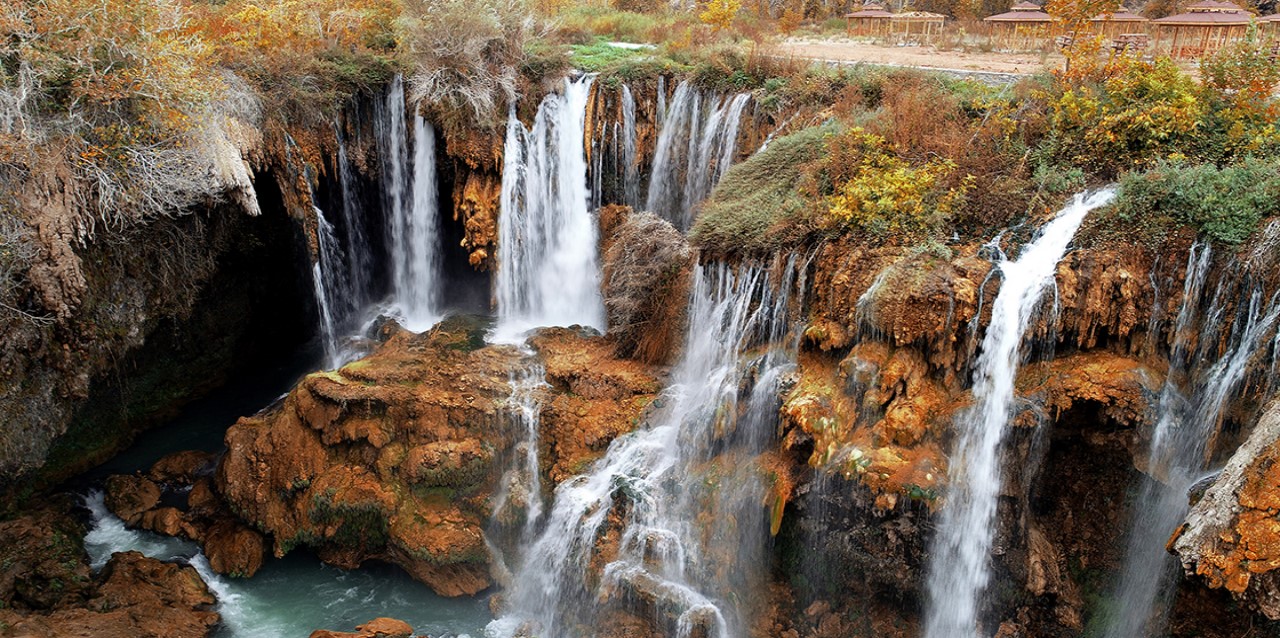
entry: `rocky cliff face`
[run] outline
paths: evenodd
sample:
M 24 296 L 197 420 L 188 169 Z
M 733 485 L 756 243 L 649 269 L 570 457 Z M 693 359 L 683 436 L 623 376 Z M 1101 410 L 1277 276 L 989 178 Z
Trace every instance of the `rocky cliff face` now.
M 27 477 L 22 484 L 36 484 L 29 474 L 43 467 L 42 482 L 56 481 L 104 461 L 144 427 L 217 384 L 237 367 L 284 355 L 310 334 L 309 297 L 300 283 L 306 259 L 291 223 L 278 208 L 254 218 L 233 207 L 219 207 L 178 219 L 155 221 L 121 236 L 101 237 L 78 252 L 85 285 L 80 305 L 75 315 L 46 324 L 8 316 L 0 324 L 0 410 L 9 417 L 0 433 L 0 474 L 10 486 L 18 475 Z
M 955 414 L 970 403 L 967 375 L 999 282 L 976 247 L 952 247 L 949 256 L 873 246 L 846 239 L 820 246 L 814 256 L 810 316 L 795 381 L 784 399 L 780 452 L 795 468 L 781 535 L 782 574 L 795 586 L 797 613 L 816 601 L 838 610 L 874 606 L 904 629 L 914 625 L 921 605 L 927 542 L 944 493 Z M 1018 408 L 1010 440 L 1001 453 L 1007 476 L 999 507 L 995 562 L 996 581 L 986 613 L 1002 622 L 1008 635 L 1080 635 L 1123 562 L 1127 491 L 1142 471 L 1156 403 L 1166 373 L 1172 321 L 1182 304 L 1181 291 L 1189 241 L 1179 241 L 1161 258 L 1142 248 L 1094 246 L 1070 253 L 1059 266 L 1054 307 L 1032 330 L 1027 362 L 1017 377 Z M 1185 597 L 1176 634 L 1217 630 L 1189 607 L 1200 603 Z M 1196 560 L 1202 573 L 1220 573 L 1211 560 Z M 1243 555 L 1230 544 L 1212 556 Z M 849 635 L 876 633 L 869 624 Z

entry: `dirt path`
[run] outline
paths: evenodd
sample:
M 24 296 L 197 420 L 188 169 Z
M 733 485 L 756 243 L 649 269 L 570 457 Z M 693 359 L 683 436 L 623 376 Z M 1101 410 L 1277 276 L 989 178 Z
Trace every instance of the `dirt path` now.
M 773 46 L 777 55 L 836 62 L 857 62 L 967 72 L 1010 74 L 1029 74 L 1062 65 L 1062 58 L 1056 54 L 972 53 L 956 51 L 938 51 L 930 47 L 895 47 L 843 40 L 787 40 Z

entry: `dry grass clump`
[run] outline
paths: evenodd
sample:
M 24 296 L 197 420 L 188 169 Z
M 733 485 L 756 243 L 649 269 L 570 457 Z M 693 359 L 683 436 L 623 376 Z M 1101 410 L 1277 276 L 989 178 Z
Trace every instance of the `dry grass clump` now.
M 684 238 L 669 222 L 651 213 L 620 213 L 626 216 L 612 233 L 604 257 L 604 298 L 610 335 L 614 338 L 621 355 L 656 364 L 667 363 L 678 347 L 683 328 L 691 258 L 691 250 Z
M 409 77 L 413 100 L 470 113 L 476 121 L 484 122 L 500 111 L 499 104 L 514 102 L 517 94 L 518 70 L 524 55 L 526 41 L 534 35 L 535 22 L 524 0 L 408 0 L 401 25 L 407 46 L 416 66 Z

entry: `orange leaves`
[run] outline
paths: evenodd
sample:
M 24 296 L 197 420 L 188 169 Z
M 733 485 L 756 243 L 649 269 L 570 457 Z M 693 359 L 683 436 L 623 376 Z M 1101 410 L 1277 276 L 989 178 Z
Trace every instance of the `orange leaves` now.
M 388 44 L 393 22 L 400 13 L 400 3 L 395 0 L 232 0 L 220 6 L 192 5 L 192 11 L 199 13 L 197 22 L 206 39 L 217 48 L 224 61 L 233 64 L 248 62 L 250 57 L 269 59 L 283 57 L 310 55 L 336 48 L 352 51 L 383 47 Z

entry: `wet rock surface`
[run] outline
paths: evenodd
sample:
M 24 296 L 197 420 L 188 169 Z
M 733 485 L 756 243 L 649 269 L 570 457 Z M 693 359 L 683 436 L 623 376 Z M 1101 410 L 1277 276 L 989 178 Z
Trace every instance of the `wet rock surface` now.
M 1251 435 L 1193 507 L 1184 524 L 1170 540 L 1169 549 L 1178 555 L 1188 576 L 1196 578 L 1212 589 L 1225 589 L 1236 600 L 1271 620 L 1280 620 L 1280 402 L 1272 402 Z
M 144 475 L 115 475 L 108 478 L 105 487 L 105 506 L 128 526 L 168 536 L 185 538 L 201 544 L 214 572 L 235 577 L 251 577 L 261 568 L 265 557 L 265 541 L 261 533 L 250 527 L 234 515 L 212 481 L 211 473 L 216 459 L 213 455 L 198 451 L 181 451 L 163 457 Z
M 98 575 L 92 574 L 82 543 L 84 529 L 69 515 L 70 502 L 63 502 L 0 524 L 0 561 L 5 567 L 0 578 L 0 635 L 18 637 L 77 636 L 111 638 L 186 638 L 210 635 L 220 618 L 212 609 L 216 601 L 193 567 L 157 561 L 133 551 L 114 555 Z
M 376 618 L 356 627 L 356 632 L 347 632 L 327 630 L 316 630 L 310 634 L 310 638 L 411 638 L 414 634 L 411 626 L 403 621 L 390 618 Z
M 396 330 L 373 355 L 335 371 L 308 375 L 280 405 L 260 415 L 242 419 L 227 432 L 228 452 L 218 467 L 216 487 L 240 518 L 271 537 L 272 550 L 278 557 L 303 544 L 316 550 L 323 561 L 351 568 L 373 559 L 393 563 L 443 596 L 472 595 L 492 585 L 485 534 L 498 481 L 520 436 L 510 415 L 511 375 L 526 355 L 512 346 L 485 346 L 482 325 L 458 318 L 420 336 Z M 532 345 L 546 368 L 549 385 L 541 442 L 546 472 L 556 477 L 597 457 L 614 437 L 633 428 L 659 383 L 643 365 L 615 360 L 609 343 L 568 329 L 553 329 L 534 337 Z

